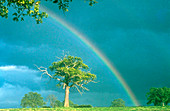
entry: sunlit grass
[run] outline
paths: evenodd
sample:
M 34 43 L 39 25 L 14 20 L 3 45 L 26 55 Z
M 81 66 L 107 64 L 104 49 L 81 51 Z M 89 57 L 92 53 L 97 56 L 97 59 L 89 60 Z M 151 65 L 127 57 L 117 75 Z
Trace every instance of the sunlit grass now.
M 101 107 L 85 108 L 62 108 L 64 107 L 58 108 L 24 108 L 8 109 L 0 109 L 0 111 L 168 111 L 168 110 L 170 111 L 170 106 L 163 107 L 159 106 L 146 106 L 142 107 Z

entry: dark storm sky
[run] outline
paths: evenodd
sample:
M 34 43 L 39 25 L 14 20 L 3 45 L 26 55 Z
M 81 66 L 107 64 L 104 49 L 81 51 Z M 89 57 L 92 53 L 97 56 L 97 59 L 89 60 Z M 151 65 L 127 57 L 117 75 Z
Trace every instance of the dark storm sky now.
M 162 86 L 170 87 L 170 82 L 168 81 L 170 77 L 170 0 L 143 0 L 139 1 L 133 0 L 98 0 L 99 3 L 92 7 L 89 7 L 87 3 L 73 1 L 70 5 L 69 11 L 65 15 L 57 9 L 57 7 L 51 3 L 43 2 L 43 6 L 48 7 L 48 9 L 54 12 L 67 23 L 81 33 L 86 36 L 88 40 L 92 42 L 116 67 L 131 89 L 134 93 L 137 99 L 141 105 L 146 105 L 146 100 L 145 95 L 150 87 L 164 87 Z M 54 56 L 61 56 L 63 51 L 69 51 L 71 55 L 82 57 L 85 63 L 91 68 L 91 72 L 97 75 L 98 84 L 89 84 L 87 87 L 91 90 L 81 96 L 74 90 L 70 95 L 70 99 L 77 104 L 91 104 L 94 106 L 109 106 L 112 100 L 118 98 L 123 98 L 129 106 L 133 105 L 132 103 L 123 89 L 116 79 L 106 66 L 91 50 L 71 33 L 54 20 L 50 18 L 44 19 L 44 24 L 37 25 L 34 20 L 30 18 L 26 18 L 24 22 L 20 22 L 16 23 L 12 21 L 11 15 L 8 20 L 0 18 L 0 108 L 7 107 L 19 107 L 22 96 L 30 91 L 35 91 L 41 93 L 45 99 L 48 94 L 55 94 L 62 102 L 64 94 L 64 91 L 55 87 L 55 83 L 53 80 L 49 83 L 44 79 L 40 79 L 40 73 L 37 72 L 33 64 L 48 67 L 53 61 L 57 60 Z

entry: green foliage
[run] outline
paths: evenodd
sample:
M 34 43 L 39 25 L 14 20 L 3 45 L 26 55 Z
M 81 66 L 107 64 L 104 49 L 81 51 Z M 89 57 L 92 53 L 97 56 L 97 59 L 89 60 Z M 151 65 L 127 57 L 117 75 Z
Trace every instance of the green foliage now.
M 41 107 L 46 104 L 45 103 L 43 100 L 43 96 L 42 98 L 41 95 L 35 92 L 29 92 L 28 94 L 24 94 L 26 95 L 22 98 L 21 103 L 21 105 L 24 109 L 26 107 L 37 108 L 38 106 Z
M 54 62 L 53 61 L 52 66 L 49 67 L 50 70 L 55 72 L 55 74 L 53 74 L 51 78 L 55 79 L 59 81 L 57 85 L 58 86 L 60 87 L 61 86 L 65 87 L 68 86 L 71 88 L 72 87 L 76 87 L 79 92 L 81 91 L 77 88 L 80 87 L 83 91 L 83 89 L 85 90 L 89 90 L 82 85 L 84 85 L 90 82 L 93 82 L 95 80 L 96 76 L 97 75 L 92 74 L 88 71 L 89 67 L 85 64 L 84 64 L 82 59 L 79 57 L 70 56 L 66 56 L 64 57 L 60 61 Z
M 50 77 L 50 78 L 58 81 L 59 82 L 55 85 L 59 87 L 63 86 L 63 89 L 65 89 L 65 100 L 64 107 L 69 107 L 69 89 L 73 87 L 77 88 L 80 94 L 82 92 L 78 89 L 81 88 L 83 92 L 83 90 L 88 90 L 84 85 L 88 84 L 90 82 L 94 82 L 96 75 L 95 74 L 91 74 L 89 70 L 88 71 L 89 67 L 85 64 L 84 64 L 82 59 L 79 57 L 69 56 L 65 56 L 62 58 L 60 58 L 60 61 L 54 62 L 53 61 L 52 66 L 49 66 L 49 69 L 55 74 L 49 74 L 47 70 L 47 68 L 41 67 L 37 67 L 42 73 L 43 71 L 42 75 L 46 75 Z
M 24 16 L 29 16 L 35 19 L 37 23 L 37 24 L 42 23 L 42 18 L 46 18 L 49 16 L 45 13 L 47 12 L 41 12 L 41 14 L 39 10 L 40 4 L 39 6 L 40 2 L 41 1 L 29 0 L 0 0 L 0 16 L 3 17 L 8 18 L 9 7 L 11 7 L 16 10 L 15 11 L 12 15 L 14 16 L 13 19 L 15 21 L 24 21 Z
M 115 100 L 111 102 L 111 107 L 125 107 L 125 101 L 123 101 L 120 97 L 119 99 L 115 99 Z
M 74 103 L 70 100 L 69 101 L 69 105 L 70 107 L 74 107 Z
M 61 101 L 57 100 L 55 102 L 55 107 L 63 107 L 64 105 Z
M 0 0 L 0 16 L 6 18 L 8 18 L 9 8 L 10 7 L 11 7 L 16 11 L 11 15 L 15 16 L 13 18 L 14 21 L 24 21 L 24 16 L 29 16 L 35 19 L 37 23 L 37 24 L 42 23 L 42 19 L 48 17 L 48 14 L 45 12 L 40 12 L 39 7 L 40 9 L 40 0 Z M 73 1 L 71 0 L 44 0 L 47 1 L 51 1 L 56 4 L 57 4 L 58 8 L 64 10 L 62 11 L 66 12 L 68 11 L 69 3 Z M 98 3 L 94 0 L 87 0 L 85 1 L 89 1 L 89 5 L 91 6 L 96 3 Z
M 150 91 L 146 94 L 148 102 L 146 103 L 148 104 L 152 104 L 152 103 L 156 106 L 161 106 L 168 105 L 169 102 L 170 104 L 170 88 L 164 87 L 162 88 L 150 88 Z

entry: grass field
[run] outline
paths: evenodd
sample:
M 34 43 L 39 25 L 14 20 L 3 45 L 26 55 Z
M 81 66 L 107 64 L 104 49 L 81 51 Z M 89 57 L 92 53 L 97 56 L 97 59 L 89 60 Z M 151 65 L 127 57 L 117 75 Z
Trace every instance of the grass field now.
M 85 108 L 26 108 L 10 109 L 0 109 L 0 111 L 170 111 L 170 106 L 163 107 L 157 106 L 147 106 L 145 107 L 101 107 Z

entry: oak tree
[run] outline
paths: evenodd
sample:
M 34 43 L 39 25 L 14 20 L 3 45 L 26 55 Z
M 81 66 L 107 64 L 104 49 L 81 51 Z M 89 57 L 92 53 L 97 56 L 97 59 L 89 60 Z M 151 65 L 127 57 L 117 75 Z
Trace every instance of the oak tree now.
M 80 92 L 78 93 L 82 93 L 83 90 L 88 90 L 84 85 L 88 84 L 90 82 L 94 82 L 96 75 L 95 74 L 91 74 L 89 70 L 88 71 L 89 67 L 85 64 L 84 64 L 82 59 L 79 57 L 69 56 L 65 56 L 61 58 L 59 58 L 59 61 L 55 62 L 53 62 L 51 66 L 49 66 L 50 71 L 54 72 L 54 74 L 49 74 L 47 70 L 47 68 L 41 67 L 37 67 L 42 73 L 43 71 L 42 75 L 48 75 L 50 78 L 58 81 L 57 84 L 57 86 L 61 87 L 62 86 L 65 91 L 64 107 L 69 107 L 69 92 L 70 88 L 74 87 Z M 79 90 L 81 89 L 82 91 Z

